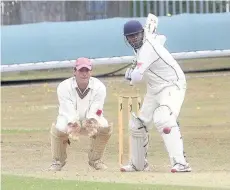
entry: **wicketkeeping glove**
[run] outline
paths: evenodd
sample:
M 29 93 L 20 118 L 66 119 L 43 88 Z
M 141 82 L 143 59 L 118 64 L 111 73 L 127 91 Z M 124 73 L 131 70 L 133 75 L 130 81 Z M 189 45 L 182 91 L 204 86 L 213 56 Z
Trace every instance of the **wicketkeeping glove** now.
M 85 128 L 88 133 L 88 136 L 91 137 L 97 134 L 98 130 L 100 126 L 97 120 L 93 118 L 85 120 L 82 122 L 83 127 Z

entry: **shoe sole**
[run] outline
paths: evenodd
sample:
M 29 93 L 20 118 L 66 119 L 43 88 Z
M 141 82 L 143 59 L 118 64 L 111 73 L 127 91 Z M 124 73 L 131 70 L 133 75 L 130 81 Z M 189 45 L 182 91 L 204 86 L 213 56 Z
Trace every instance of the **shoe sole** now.
M 102 168 L 98 168 L 94 166 L 91 164 L 89 164 L 89 166 L 96 170 L 105 170 L 109 168 L 106 166 L 105 166 Z
M 122 172 L 126 172 L 127 171 L 123 168 L 120 168 L 121 173 Z
M 61 168 L 53 168 L 51 167 L 47 170 L 50 171 L 54 171 L 52 172 L 61 171 L 64 166 L 65 166 L 66 162 L 65 162 L 59 167 Z
M 133 171 L 127 171 L 123 168 L 120 168 L 120 171 L 123 172 L 139 172 L 135 170 Z M 148 172 L 152 171 L 148 168 L 146 169 L 144 169 L 143 172 Z
M 48 169 L 48 171 L 57 172 L 57 171 L 61 171 L 61 169 L 56 169 L 50 168 L 52 169 Z
M 125 170 L 124 168 L 120 168 L 120 171 L 123 172 L 138 172 L 136 170 L 130 171 Z
M 191 172 L 191 169 L 179 170 L 179 171 L 175 169 L 171 169 L 171 172 L 174 173 L 187 172 Z

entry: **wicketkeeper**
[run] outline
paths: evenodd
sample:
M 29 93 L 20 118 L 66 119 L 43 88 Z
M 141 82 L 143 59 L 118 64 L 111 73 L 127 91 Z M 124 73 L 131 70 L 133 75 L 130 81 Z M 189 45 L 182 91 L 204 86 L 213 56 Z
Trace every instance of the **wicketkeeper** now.
M 91 77 L 92 65 L 89 59 L 85 58 L 78 58 L 74 68 L 74 76 L 63 81 L 57 86 L 57 93 L 59 104 L 59 113 L 55 124 L 51 128 L 50 134 L 51 136 L 51 149 L 53 162 L 49 170 L 60 171 L 66 162 L 67 156 L 66 150 L 69 143 L 69 138 L 78 139 L 80 135 L 88 135 L 91 142 L 90 148 L 88 152 L 88 164 L 97 170 L 108 168 L 102 161 L 103 154 L 112 132 L 112 127 L 103 116 L 103 107 L 106 96 L 106 87 L 98 78 Z

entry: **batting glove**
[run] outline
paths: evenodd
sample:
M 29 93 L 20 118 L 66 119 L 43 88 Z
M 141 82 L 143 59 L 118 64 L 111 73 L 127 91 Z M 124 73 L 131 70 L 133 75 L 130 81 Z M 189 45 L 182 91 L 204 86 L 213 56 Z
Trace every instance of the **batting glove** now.
M 134 69 L 136 67 L 137 63 L 136 59 L 135 57 L 132 61 L 132 65 L 131 68 Z
M 125 79 L 130 81 L 131 79 L 131 73 L 132 73 L 134 69 L 132 68 L 128 68 L 125 73 Z

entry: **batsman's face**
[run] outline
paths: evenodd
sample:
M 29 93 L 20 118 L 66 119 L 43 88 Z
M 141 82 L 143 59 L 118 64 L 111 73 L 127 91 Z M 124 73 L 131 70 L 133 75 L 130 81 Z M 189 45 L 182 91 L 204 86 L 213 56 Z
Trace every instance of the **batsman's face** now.
M 76 80 L 80 83 L 88 83 L 89 79 L 91 76 L 91 70 L 90 70 L 87 68 L 84 67 L 78 70 L 75 70 L 74 74 L 76 78 Z
M 144 38 L 143 34 L 144 36 L 143 32 L 139 32 L 139 33 L 128 35 L 126 37 L 129 44 L 135 49 L 137 49 L 141 47 L 143 43 L 143 36 Z

